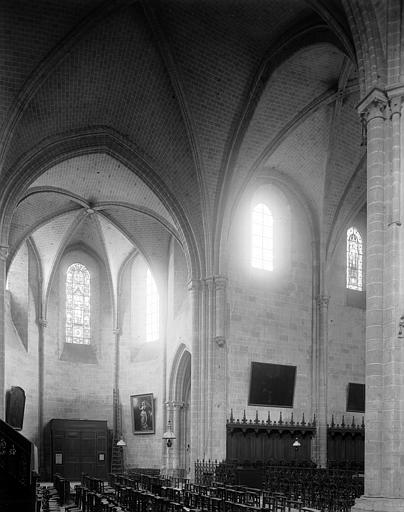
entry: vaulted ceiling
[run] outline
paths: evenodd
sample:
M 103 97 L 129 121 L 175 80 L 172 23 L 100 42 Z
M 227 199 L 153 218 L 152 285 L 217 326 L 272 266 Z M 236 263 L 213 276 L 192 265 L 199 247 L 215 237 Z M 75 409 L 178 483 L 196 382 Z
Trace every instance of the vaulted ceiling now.
M 364 170 L 360 123 L 355 108 L 360 96 L 354 51 L 345 14 L 339 0 L 324 2 L 320 0 L 55 0 L 2 0 L 0 15 L 7 29 L 0 31 L 0 46 L 6 65 L 0 98 L 0 178 L 3 208 L 2 244 L 10 247 L 10 260 L 23 240 L 30 236 L 41 249 L 46 276 L 60 253 L 69 243 L 89 241 L 99 252 L 103 251 L 111 266 L 118 269 L 131 250 L 139 250 L 158 265 L 170 236 L 183 245 L 191 267 L 201 274 L 218 271 L 214 266 L 223 235 L 228 230 L 238 198 L 256 173 L 281 176 L 307 203 L 319 232 L 328 240 L 341 210 L 348 213 L 357 203 L 360 192 L 348 193 L 354 182 L 363 183 Z

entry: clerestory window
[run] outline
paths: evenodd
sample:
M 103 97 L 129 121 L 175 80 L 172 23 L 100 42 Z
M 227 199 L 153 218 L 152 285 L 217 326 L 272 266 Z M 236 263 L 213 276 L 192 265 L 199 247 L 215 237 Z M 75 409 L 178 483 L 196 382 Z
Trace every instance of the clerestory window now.
M 91 341 L 90 322 L 90 274 L 87 268 L 83 265 L 79 263 L 74 263 L 68 267 L 66 275 L 66 335 L 65 339 L 66 343 L 72 343 L 76 344 L 89 345 Z
M 251 247 L 251 263 L 252 267 L 269 271 L 273 270 L 274 253 L 273 244 L 273 216 L 269 208 L 264 203 L 259 203 L 253 207 L 252 213 L 251 234 L 252 232 Z
M 363 247 L 362 238 L 358 230 L 352 226 L 347 231 L 346 275 L 347 279 L 346 283 L 346 287 L 353 290 L 362 291 L 362 277 L 363 255 Z

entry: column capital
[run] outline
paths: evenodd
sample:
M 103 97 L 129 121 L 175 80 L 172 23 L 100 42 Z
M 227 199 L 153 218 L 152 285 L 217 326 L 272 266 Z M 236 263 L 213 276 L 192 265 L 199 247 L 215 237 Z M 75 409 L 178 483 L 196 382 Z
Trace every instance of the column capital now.
M 172 404 L 173 408 L 182 408 L 184 406 L 184 402 L 182 401 L 172 401 Z
M 224 336 L 217 336 L 213 338 L 215 342 L 221 349 L 225 345 L 226 341 Z
M 7 258 L 9 253 L 9 247 L 7 246 L 1 246 L 0 244 L 0 260 L 5 261 L 6 261 Z
M 214 282 L 214 279 L 211 275 L 210 277 L 206 277 L 203 281 L 204 286 L 208 286 L 206 287 L 210 290 L 212 290 Z
M 121 329 L 118 327 L 117 327 L 113 329 L 113 334 L 119 336 L 121 333 Z
M 385 119 L 385 110 L 388 103 L 388 98 L 385 93 L 385 92 L 378 88 L 374 88 L 357 106 L 357 110 L 360 115 L 364 119 L 368 122 L 373 119 L 379 117 Z
M 216 288 L 217 289 L 225 289 L 228 280 L 227 277 L 226 277 L 222 275 L 218 275 L 214 277 Z
M 37 320 L 38 326 L 39 326 L 43 328 L 46 328 L 48 325 L 48 321 L 44 318 L 40 318 Z
M 172 410 L 176 408 L 181 408 L 184 406 L 184 402 L 183 401 L 169 400 L 170 401 L 166 401 L 165 404 L 167 408 Z
M 404 85 L 399 85 L 397 86 L 392 86 L 386 90 L 387 95 L 390 101 L 390 106 L 392 115 L 397 114 L 401 115 L 404 107 Z
M 316 297 L 317 305 L 320 307 L 328 307 L 330 296 L 326 295 L 320 295 Z
M 201 281 L 198 279 L 191 279 L 188 283 L 188 290 L 191 291 L 199 291 L 201 286 Z

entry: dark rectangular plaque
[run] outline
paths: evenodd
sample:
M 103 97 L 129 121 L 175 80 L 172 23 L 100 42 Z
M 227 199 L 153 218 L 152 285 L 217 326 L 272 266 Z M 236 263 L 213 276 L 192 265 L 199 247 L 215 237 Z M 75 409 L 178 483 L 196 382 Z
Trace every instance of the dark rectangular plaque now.
M 356 412 L 365 413 L 365 384 L 355 383 L 348 383 L 347 398 L 347 412 Z
M 249 405 L 269 406 L 280 407 L 293 407 L 294 394 L 296 371 L 296 366 L 282 365 L 269 363 L 251 362 L 251 377 L 250 382 Z

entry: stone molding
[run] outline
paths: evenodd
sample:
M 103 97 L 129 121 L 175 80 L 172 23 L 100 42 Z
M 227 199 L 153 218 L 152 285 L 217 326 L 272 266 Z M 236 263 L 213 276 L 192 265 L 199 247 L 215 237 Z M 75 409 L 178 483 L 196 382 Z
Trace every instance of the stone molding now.
M 0 260 L 2 261 L 6 261 L 9 253 L 9 247 L 7 246 L 0 246 Z

